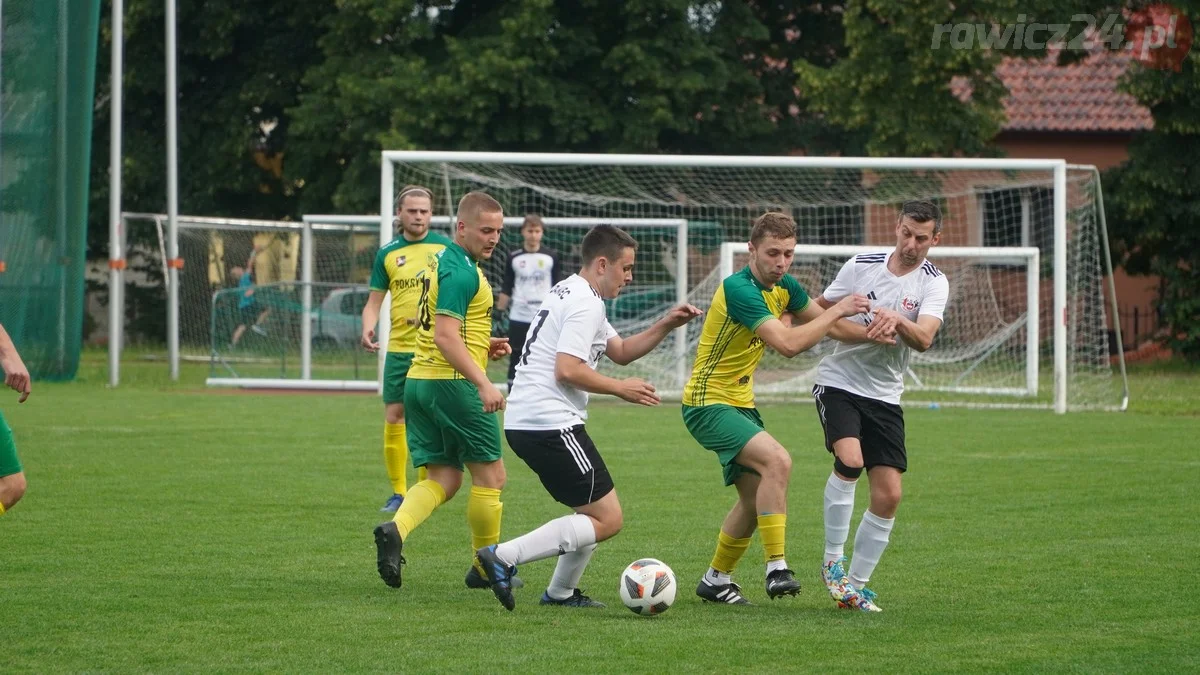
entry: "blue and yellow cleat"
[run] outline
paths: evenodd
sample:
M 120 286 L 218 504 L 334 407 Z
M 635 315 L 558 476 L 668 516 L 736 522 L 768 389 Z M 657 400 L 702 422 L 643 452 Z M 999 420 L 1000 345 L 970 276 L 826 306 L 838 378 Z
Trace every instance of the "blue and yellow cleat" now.
M 404 497 L 397 493 L 392 495 L 380 510 L 381 512 L 394 513 L 398 510 L 404 501 Z
M 844 556 L 824 565 L 821 572 L 822 580 L 826 586 L 832 598 L 840 604 L 844 598 L 856 592 L 850 583 L 844 567 L 846 559 Z

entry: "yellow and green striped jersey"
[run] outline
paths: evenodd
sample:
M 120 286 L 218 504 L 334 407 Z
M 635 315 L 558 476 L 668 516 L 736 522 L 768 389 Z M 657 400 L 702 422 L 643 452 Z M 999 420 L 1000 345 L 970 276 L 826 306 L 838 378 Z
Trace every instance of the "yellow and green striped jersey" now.
M 433 269 L 436 254 L 452 242 L 444 235 L 434 232 L 429 232 L 419 241 L 410 241 L 401 236 L 379 249 L 372 268 L 369 286 L 372 291 L 391 292 L 390 315 L 391 322 L 387 351 L 401 353 L 415 351 L 417 334 L 417 312 L 421 291 L 421 282 Z
M 408 375 L 409 379 L 463 379 L 462 375 L 451 366 L 434 343 L 434 327 L 438 315 L 453 317 L 463 322 L 460 333 L 472 358 L 481 369 L 486 370 L 492 326 L 493 292 L 479 265 L 462 247 L 452 242 L 436 255 L 434 272 L 424 277 L 417 311 L 418 323 L 415 355 Z
M 692 374 L 684 388 L 683 404 L 689 406 L 721 404 L 747 408 L 754 408 L 753 375 L 765 351 L 765 345 L 754 331 L 769 319 L 778 318 L 785 312 L 802 312 L 809 304 L 809 296 L 792 276 L 786 275 L 769 290 L 755 278 L 748 266 L 723 280 L 716 292 L 704 322 Z

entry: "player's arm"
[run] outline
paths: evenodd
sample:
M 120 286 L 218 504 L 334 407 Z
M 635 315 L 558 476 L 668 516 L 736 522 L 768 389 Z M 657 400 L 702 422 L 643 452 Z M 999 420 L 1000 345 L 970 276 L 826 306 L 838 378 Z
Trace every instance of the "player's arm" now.
M 606 354 L 610 360 L 619 365 L 626 365 L 646 355 L 665 339 L 674 330 L 701 315 L 702 311 L 690 304 L 686 304 L 674 308 L 666 315 L 646 330 L 626 339 L 616 336 L 609 339 L 606 346 Z
M 930 348 L 942 324 L 945 307 L 948 302 L 949 288 L 948 282 L 944 276 L 938 276 L 931 284 L 921 301 L 921 309 L 916 321 L 911 320 L 896 311 L 888 309 L 876 309 L 874 322 L 868 327 L 868 338 L 892 330 L 910 347 L 922 353 Z
M 378 351 L 379 345 L 375 340 L 381 307 L 387 292 L 372 289 L 362 311 L 361 343 L 366 350 L 373 353 Z
M 484 371 L 478 367 L 471 355 L 460 332 L 462 328 L 462 319 L 451 315 L 439 313 L 434 324 L 434 343 L 452 367 L 478 388 L 483 388 L 491 385 Z
M 29 396 L 31 392 L 31 378 L 12 340 L 1 324 L 0 326 L 0 367 L 3 371 L 5 376 L 5 385 L 9 387 L 20 394 L 19 403 L 23 403 Z
M 881 334 L 879 338 L 873 340 L 867 336 L 867 327 L 843 318 L 835 322 L 828 331 L 828 336 L 843 343 L 850 344 L 877 342 L 884 344 L 895 344 L 894 334 Z M 823 312 L 835 304 L 826 300 L 822 296 L 817 298 L 800 312 L 792 312 L 793 319 L 791 325 L 804 324 L 812 321 L 819 317 Z
M 390 281 L 386 267 L 386 252 L 381 248 L 377 253 L 372 269 L 369 281 L 369 295 L 362 312 L 362 320 L 360 341 L 364 348 L 373 353 L 379 350 L 379 345 L 375 340 L 377 327 L 382 303 L 388 291 Z
M 504 398 L 487 377 L 486 372 L 477 365 L 472 357 L 461 332 L 471 299 L 478 291 L 478 278 L 472 269 L 471 274 L 439 271 L 437 304 L 434 310 L 436 317 L 434 324 L 434 343 L 449 365 L 478 389 L 485 413 L 505 409 Z
M 555 369 L 555 377 L 557 381 L 590 393 L 614 395 L 632 403 L 649 406 L 656 405 L 660 402 L 660 397 L 656 394 L 654 386 L 638 378 L 628 378 L 620 380 L 601 374 L 589 367 L 588 363 L 573 354 L 560 352 L 556 354 Z
M 868 329 L 868 335 L 877 335 L 891 328 L 909 347 L 920 352 L 924 352 L 930 348 L 942 324 L 942 320 L 935 316 L 920 314 L 915 322 L 893 310 L 885 309 L 876 310 L 875 320 Z
M 849 295 L 829 308 L 819 312 L 813 319 L 799 326 L 787 327 L 779 319 L 771 317 L 759 323 L 754 331 L 767 345 L 784 356 L 790 358 L 809 349 L 829 333 L 834 324 L 844 317 L 851 316 L 869 310 L 869 300 L 863 295 Z

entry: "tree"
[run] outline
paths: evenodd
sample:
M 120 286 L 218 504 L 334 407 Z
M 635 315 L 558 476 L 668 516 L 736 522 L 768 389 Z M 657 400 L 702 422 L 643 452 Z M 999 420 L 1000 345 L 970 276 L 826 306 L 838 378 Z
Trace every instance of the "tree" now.
M 1123 81 L 1123 89 L 1149 108 L 1154 118 L 1154 130 L 1138 134 L 1129 146 L 1129 160 L 1103 174 L 1114 261 L 1133 274 L 1157 274 L 1162 280 L 1161 312 L 1169 346 L 1191 361 L 1200 361 L 1200 53 L 1193 49 L 1181 63 L 1179 71 L 1134 66 Z
M 301 200 L 304 210 L 329 207 L 347 212 L 377 209 L 379 150 L 406 149 L 709 153 L 783 153 L 805 144 L 836 139 L 818 119 L 804 113 L 787 60 L 809 56 L 826 64 L 840 52 L 840 20 L 835 11 L 795 2 L 690 2 L 686 0 L 633 0 L 617 4 L 601 0 L 459 0 L 455 2 L 346 0 L 326 19 L 321 48 L 325 59 L 305 76 L 306 92 L 292 112 L 296 142 L 289 149 L 285 173 L 305 185 Z M 806 41 L 784 39 L 798 24 L 806 33 Z
M 237 217 L 279 218 L 297 215 L 294 187 L 284 181 L 278 167 L 289 138 L 290 122 L 286 110 L 296 102 L 303 73 L 321 56 L 316 48 L 320 17 L 334 5 L 332 1 L 296 3 L 277 0 L 243 3 L 230 0 L 179 0 L 177 11 L 179 205 L 180 213 Z M 164 6 L 161 0 L 126 0 L 124 22 L 122 208 L 127 211 L 166 212 L 166 168 Z M 111 4 L 104 1 L 97 64 L 96 103 L 93 127 L 88 234 L 89 258 L 100 259 L 108 256 L 109 165 L 111 93 Z M 132 330 L 159 338 L 165 321 L 165 296 L 159 264 L 140 269 L 155 285 L 126 287 L 130 313 L 138 319 Z M 156 234 L 144 228 L 128 232 L 128 244 L 157 249 Z M 206 283 L 199 274 L 185 274 L 185 283 Z M 99 291 L 106 285 L 94 284 L 90 290 Z

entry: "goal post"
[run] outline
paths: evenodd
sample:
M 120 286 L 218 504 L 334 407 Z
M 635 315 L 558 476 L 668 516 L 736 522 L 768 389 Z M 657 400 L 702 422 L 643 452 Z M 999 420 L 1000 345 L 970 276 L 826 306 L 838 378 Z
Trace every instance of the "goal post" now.
M 894 223 L 901 204 L 910 199 L 932 200 L 941 207 L 947 224 L 941 243 L 947 248 L 1037 248 L 1039 261 L 1017 267 L 1036 270 L 1039 280 L 1036 343 L 1022 347 L 1023 355 L 1037 347 L 1037 363 L 1055 366 L 1039 378 L 1053 377 L 1053 386 L 1039 386 L 1039 403 L 1060 413 L 1070 409 L 1122 409 L 1127 401 L 1122 354 L 1109 352 L 1110 335 L 1119 338 L 1119 321 L 1113 320 L 1104 295 L 1108 249 L 1102 222 L 1100 187 L 1094 167 L 1068 166 L 1064 160 L 1038 159 L 657 155 L 411 151 L 383 151 L 380 190 L 380 233 L 389 226 L 401 186 L 420 184 L 434 191 L 434 204 L 451 204 L 469 190 L 483 190 L 500 200 L 509 215 L 533 211 L 545 217 L 590 217 L 604 220 L 623 217 L 683 218 L 689 222 L 689 299 L 705 303 L 714 285 L 720 241 L 746 241 L 752 219 L 766 210 L 781 210 L 796 218 L 800 245 L 894 246 Z M 710 224 L 720 236 L 697 237 L 698 224 Z M 653 374 L 668 388 L 676 379 L 672 372 Z M 694 344 L 700 328 L 688 326 L 689 343 Z M 1025 370 L 1036 361 L 1022 357 Z M 1029 391 L 1027 380 L 1018 388 Z
M 927 381 L 910 372 L 917 383 L 908 387 L 920 390 L 1003 396 L 1037 397 L 1039 392 L 1040 292 L 1040 250 L 1034 247 L 951 247 L 936 246 L 929 249 L 928 258 L 936 262 L 950 280 L 951 292 L 947 308 L 948 315 L 979 315 L 957 306 L 983 295 L 963 286 L 979 282 L 974 276 L 987 276 L 986 284 L 998 286 L 993 277 L 1012 276 L 1011 267 L 1019 267 L 1023 282 L 1022 311 L 1009 321 L 997 320 L 989 333 L 974 339 L 980 347 L 957 354 L 944 353 L 938 342 L 925 354 L 914 354 L 915 364 L 958 364 L 953 375 L 943 376 L 943 382 Z M 880 246 L 849 246 L 797 245 L 791 272 L 809 282 L 807 289 L 815 298 L 830 281 L 845 261 L 856 255 L 884 251 Z M 1010 363 L 1012 370 L 1022 372 L 1025 380 L 1021 386 L 975 385 L 962 383 L 986 361 L 1007 345 L 1022 344 L 1022 351 L 1004 355 L 999 359 Z M 746 242 L 725 242 L 721 247 L 719 278 L 724 279 L 745 263 L 750 248 Z M 811 379 L 800 378 L 797 393 L 811 386 Z M 1017 285 L 1010 283 L 1007 291 L 1017 290 Z M 782 390 L 777 385 L 773 390 L 778 393 Z M 992 265 L 1000 269 L 993 273 Z

